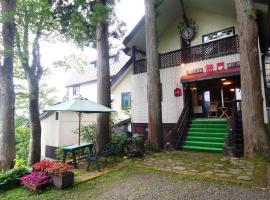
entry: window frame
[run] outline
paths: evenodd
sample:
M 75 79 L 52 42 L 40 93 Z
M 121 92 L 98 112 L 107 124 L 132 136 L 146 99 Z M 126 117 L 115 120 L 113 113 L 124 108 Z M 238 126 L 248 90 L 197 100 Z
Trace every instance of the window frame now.
M 131 92 L 124 92 L 122 93 L 121 94 L 121 108 L 122 110 L 126 110 L 131 108 Z M 129 99 L 129 105 L 125 106 L 124 103 L 124 96 L 125 96 L 128 95 Z
M 72 87 L 72 92 L 73 96 L 77 96 L 80 95 L 80 85 L 77 85 Z M 76 91 L 77 91 L 77 92 L 76 93 Z

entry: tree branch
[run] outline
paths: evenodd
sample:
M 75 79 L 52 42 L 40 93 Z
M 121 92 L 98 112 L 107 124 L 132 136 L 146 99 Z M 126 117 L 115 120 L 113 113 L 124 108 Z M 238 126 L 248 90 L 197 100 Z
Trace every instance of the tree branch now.
M 28 62 L 26 62 L 25 57 L 25 55 L 21 47 L 21 42 L 20 35 L 18 31 L 16 31 L 16 44 L 18 52 L 19 58 L 21 62 L 21 64 L 23 68 L 26 73 L 27 74 L 31 73 L 31 69 Z
M 32 65 L 32 69 L 35 73 L 36 78 L 37 78 L 39 81 L 43 73 L 43 67 L 41 66 L 40 59 L 40 51 L 39 40 L 41 36 L 41 28 L 42 24 L 38 29 L 36 33 L 36 34 L 33 45 L 32 50 L 33 61 Z

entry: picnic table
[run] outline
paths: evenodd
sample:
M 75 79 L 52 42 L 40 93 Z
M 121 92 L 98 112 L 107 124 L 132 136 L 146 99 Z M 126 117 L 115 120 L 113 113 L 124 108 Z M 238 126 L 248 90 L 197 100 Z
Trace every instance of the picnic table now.
M 63 155 L 63 162 L 66 162 L 67 153 L 72 153 L 73 162 L 72 163 L 76 169 L 78 167 L 76 155 L 76 151 L 83 150 L 88 148 L 91 154 L 92 152 L 92 151 L 94 144 L 92 143 L 82 143 L 79 145 L 75 145 L 67 146 L 63 147 L 64 154 Z M 77 158 L 80 159 L 82 158 Z

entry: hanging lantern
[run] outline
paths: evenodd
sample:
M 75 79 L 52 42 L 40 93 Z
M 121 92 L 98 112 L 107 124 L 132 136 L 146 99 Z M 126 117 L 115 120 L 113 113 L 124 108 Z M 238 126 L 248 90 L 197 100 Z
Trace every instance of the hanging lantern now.
M 174 93 L 175 97 L 182 96 L 182 90 L 181 89 L 177 87 L 177 88 L 174 89 Z

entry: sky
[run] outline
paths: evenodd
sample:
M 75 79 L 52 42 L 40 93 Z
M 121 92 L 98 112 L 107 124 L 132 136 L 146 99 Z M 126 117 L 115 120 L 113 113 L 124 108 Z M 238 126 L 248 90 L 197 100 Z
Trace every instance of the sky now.
M 44 80 L 52 87 L 56 87 L 57 91 L 58 100 L 62 100 L 62 98 L 66 92 L 65 84 L 70 76 L 70 73 L 57 70 L 53 69 L 53 62 L 61 60 L 66 56 L 73 54 L 79 55 L 84 54 L 91 58 L 91 60 L 96 59 L 96 50 L 88 48 L 83 50 L 83 51 L 75 47 L 75 45 L 68 43 L 55 42 L 55 43 L 43 41 L 41 43 L 41 62 L 44 68 L 48 68 L 52 69 L 52 74 Z M 121 0 L 117 5 L 116 9 L 116 13 L 120 20 L 124 21 L 127 25 L 127 30 L 126 35 L 131 31 L 141 18 L 144 14 L 144 0 Z

